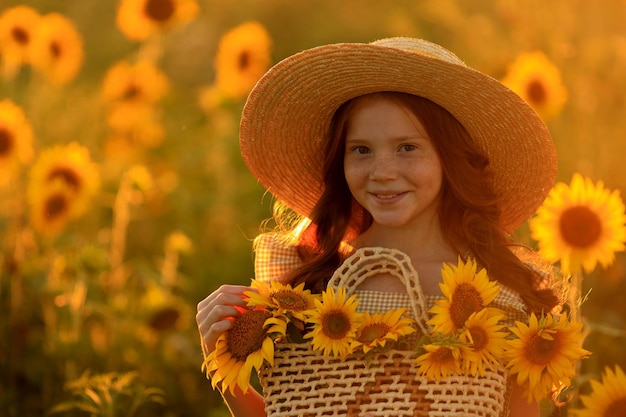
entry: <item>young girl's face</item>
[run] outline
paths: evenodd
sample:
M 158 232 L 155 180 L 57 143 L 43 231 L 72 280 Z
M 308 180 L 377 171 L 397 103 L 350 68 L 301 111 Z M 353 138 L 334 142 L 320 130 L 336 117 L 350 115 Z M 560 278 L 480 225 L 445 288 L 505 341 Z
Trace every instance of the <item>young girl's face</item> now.
M 346 180 L 355 199 L 372 215 L 374 225 L 394 228 L 409 227 L 419 227 L 427 224 L 432 225 L 432 220 L 436 217 L 443 174 L 440 160 L 432 142 L 418 118 L 407 109 L 394 101 L 378 96 L 360 98 L 353 108 L 348 121 L 347 126 L 344 166 Z

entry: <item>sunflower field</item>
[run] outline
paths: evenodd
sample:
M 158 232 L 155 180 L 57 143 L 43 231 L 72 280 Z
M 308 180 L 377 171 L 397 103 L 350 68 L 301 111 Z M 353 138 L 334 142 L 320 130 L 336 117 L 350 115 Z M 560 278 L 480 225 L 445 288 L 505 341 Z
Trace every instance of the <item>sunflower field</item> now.
M 272 64 L 303 49 L 334 42 L 368 42 L 389 36 L 413 36 L 439 43 L 457 54 L 466 64 L 502 81 L 529 102 L 544 119 L 553 136 L 559 157 L 558 183 L 535 217 L 515 234 L 562 270 L 586 330 L 584 348 L 592 352 L 580 365 L 561 401 L 542 404 L 542 416 L 608 417 L 626 415 L 626 267 L 624 214 L 626 135 L 626 0 L 537 0 L 338 1 L 224 0 L 0 0 L 0 409 L 3 416 L 229 416 L 228 410 L 201 370 L 203 359 L 195 318 L 197 302 L 224 283 L 249 284 L 253 274 L 252 240 L 272 212 L 272 200 L 247 170 L 238 151 L 238 122 L 248 91 Z

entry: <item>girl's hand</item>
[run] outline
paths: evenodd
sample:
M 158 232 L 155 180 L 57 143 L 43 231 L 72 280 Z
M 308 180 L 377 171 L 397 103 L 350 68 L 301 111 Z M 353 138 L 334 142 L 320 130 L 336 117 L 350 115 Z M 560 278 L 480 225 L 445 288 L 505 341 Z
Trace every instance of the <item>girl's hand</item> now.
M 210 353 L 214 350 L 216 342 L 220 334 L 232 327 L 232 320 L 240 315 L 240 310 L 246 308 L 246 304 L 244 300 L 243 292 L 251 290 L 249 287 L 237 285 L 223 285 L 216 290 L 203 300 L 198 303 L 197 310 L 196 320 L 206 354 Z

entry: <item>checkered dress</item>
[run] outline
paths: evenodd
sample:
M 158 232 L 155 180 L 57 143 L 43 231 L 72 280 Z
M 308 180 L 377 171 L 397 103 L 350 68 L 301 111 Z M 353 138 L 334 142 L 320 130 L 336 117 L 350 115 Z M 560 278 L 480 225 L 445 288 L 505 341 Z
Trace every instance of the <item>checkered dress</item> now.
M 283 277 L 296 267 L 300 266 L 302 262 L 297 253 L 296 247 L 284 244 L 275 234 L 263 234 L 258 237 L 255 246 L 255 275 L 257 280 L 265 281 L 274 280 L 281 281 Z M 357 290 L 355 294 L 359 300 L 359 310 L 374 313 L 383 313 L 391 309 L 405 308 L 410 312 L 410 303 L 408 294 L 396 292 L 385 292 L 365 290 Z M 524 303 L 518 294 L 509 288 L 502 286 L 498 296 L 491 305 L 504 311 L 508 314 L 507 324 L 512 325 L 516 321 L 528 321 Z M 440 295 L 425 295 L 425 304 L 428 310 L 434 305 L 436 300 L 444 297 Z

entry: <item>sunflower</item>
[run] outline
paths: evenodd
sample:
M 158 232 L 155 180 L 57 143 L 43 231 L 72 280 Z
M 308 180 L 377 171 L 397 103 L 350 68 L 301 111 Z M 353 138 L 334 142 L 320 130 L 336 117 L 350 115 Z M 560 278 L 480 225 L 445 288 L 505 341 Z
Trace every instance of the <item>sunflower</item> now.
M 119 178 L 126 169 L 144 158 L 144 153 L 145 147 L 137 145 L 133 139 L 123 134 L 112 133 L 106 137 L 103 147 L 103 164 L 102 171 L 108 177 L 115 178 Z
M 30 218 L 33 229 L 42 234 L 48 236 L 54 236 L 61 232 L 71 220 L 80 216 L 81 210 L 76 205 L 73 190 L 66 183 L 61 180 L 57 179 L 48 184 L 35 194 L 35 198 L 30 200 Z
M 269 67 L 270 63 L 270 55 L 271 39 L 263 26 L 256 22 L 246 22 L 232 29 L 221 37 L 215 62 L 216 72 L 216 87 L 226 95 L 237 98 L 243 97 L 248 93 Z
M 573 410 L 573 417 L 614 417 L 626 415 L 626 376 L 619 366 L 615 366 L 615 372 L 607 367 L 603 373 L 601 382 L 591 380 L 592 393 L 589 395 L 582 395 L 581 398 L 584 408 L 583 409 Z
M 483 309 L 496 298 L 499 292 L 499 287 L 496 282 L 490 282 L 484 268 L 477 272 L 477 266 L 471 259 L 465 262 L 459 257 L 457 266 L 444 264 L 442 271 L 443 282 L 440 286 L 445 298 L 437 300 L 434 306 L 429 310 L 434 316 L 426 323 L 433 326 L 433 332 L 440 332 L 446 334 L 452 334 L 463 328 L 470 315 Z
M 168 89 L 168 80 L 164 73 L 150 61 L 145 60 L 141 60 L 133 64 L 128 61 L 124 60 L 116 63 L 108 70 L 104 78 L 101 95 L 103 99 L 106 103 L 112 103 L 120 101 L 125 102 L 156 103 L 164 96 Z
M 165 130 L 162 124 L 159 109 L 149 104 L 137 102 L 133 103 L 121 102 L 116 104 L 109 110 L 109 114 L 107 118 L 107 124 L 114 134 L 126 137 L 133 144 L 153 148 L 161 144 L 165 136 Z
M 467 373 L 473 376 L 478 374 L 482 376 L 485 372 L 485 367 L 493 370 L 503 355 L 506 344 L 506 338 L 509 333 L 502 331 L 505 326 L 498 323 L 506 317 L 502 314 L 493 314 L 489 309 L 484 309 L 476 313 L 473 313 L 467 320 L 460 334 L 460 340 L 468 345 L 469 349 L 464 350 L 463 367 Z
M 520 54 L 509 67 L 505 77 L 500 81 L 515 92 L 534 108 L 544 119 L 554 118 L 559 114 L 567 100 L 568 94 L 562 82 L 559 69 L 540 51 Z
M 247 296 L 246 303 L 250 306 L 258 306 L 265 307 L 272 311 L 277 315 L 282 315 L 290 319 L 295 319 L 304 322 L 313 312 L 315 305 L 315 301 L 318 297 L 312 295 L 309 290 L 304 290 L 304 282 L 294 288 L 288 284 L 283 284 L 276 281 L 260 281 L 252 279 L 251 287 L 257 291 L 247 291 L 243 294 Z
M 139 41 L 144 40 L 161 33 L 174 27 L 188 23 L 196 17 L 199 11 L 198 5 L 196 0 L 120 0 L 116 17 L 116 23 L 120 31 L 129 39 Z
M 84 57 L 82 37 L 70 20 L 58 13 L 51 13 L 41 17 L 34 33 L 32 44 L 32 66 L 43 74 L 55 84 L 62 85 L 74 79 L 82 66 Z
M 167 251 L 168 250 L 174 251 L 177 253 L 181 253 L 186 254 L 191 252 L 193 248 L 193 243 L 191 239 L 187 235 L 181 231 L 174 231 L 167 237 L 165 245 Z
M 149 328 L 156 332 L 165 332 L 177 328 L 180 324 L 182 322 L 180 309 L 173 305 L 166 305 L 156 310 L 148 317 L 147 322 Z
M 338 357 L 344 357 L 353 352 L 352 351 L 351 345 L 355 338 L 356 334 L 361 318 L 361 314 L 356 311 L 358 303 L 355 294 L 346 299 L 346 288 L 339 288 L 335 294 L 334 288 L 328 288 L 322 295 L 322 300 L 315 300 L 316 308 L 308 322 L 313 324 L 313 329 L 303 337 L 312 339 L 311 343 L 314 349 L 323 351 L 324 355 Z
M 198 94 L 198 103 L 200 107 L 205 113 L 210 114 L 218 109 L 227 101 L 228 97 L 215 85 L 211 85 L 206 87 L 201 88 Z
M 251 373 L 253 368 L 258 371 L 265 362 L 273 366 L 274 354 L 274 340 L 284 336 L 286 332 L 286 322 L 279 318 L 273 317 L 270 312 L 261 309 L 245 310 L 241 315 L 234 319 L 232 327 L 227 331 L 221 334 L 216 343 L 215 349 L 207 356 L 202 366 L 211 379 L 213 388 L 221 384 L 222 390 L 230 390 L 231 394 L 235 395 L 235 388 L 239 387 L 244 393 L 248 390 Z
M 22 109 L 11 101 L 7 99 L 0 101 L 0 185 L 4 185 L 13 178 L 15 174 L 21 165 L 29 163 L 33 156 L 33 133 L 29 123 L 26 118 Z
M 148 331 L 149 337 L 148 341 L 155 343 L 162 334 L 170 331 L 183 330 L 187 327 L 190 321 L 190 313 L 189 306 L 164 285 L 153 283 L 148 283 L 141 298 L 137 300 L 141 307 L 145 323 L 144 329 Z
M 86 210 L 89 200 L 99 191 L 100 179 L 97 164 L 92 162 L 88 150 L 76 142 L 72 142 L 66 145 L 57 145 L 41 152 L 37 160 L 31 169 L 29 183 L 28 194 L 30 202 L 41 200 L 40 194 L 45 193 L 48 186 L 56 180 L 60 180 L 71 190 L 73 213 L 80 215 Z
M 403 317 L 407 309 L 391 310 L 383 314 L 379 313 L 372 314 L 368 313 L 363 314 L 361 323 L 356 334 L 356 338 L 351 345 L 351 350 L 354 351 L 361 349 L 366 354 L 373 349 L 378 347 L 383 348 L 388 341 L 397 341 L 399 337 L 413 333 L 416 331 L 413 320 L 407 317 Z
M 529 223 L 532 237 L 537 240 L 540 254 L 551 263 L 559 261 L 564 274 L 579 274 L 583 268 L 587 272 L 591 272 L 599 262 L 602 267 L 608 267 L 614 260 L 614 252 L 625 250 L 626 232 L 624 206 L 618 190 L 611 192 L 604 188 L 602 181 L 594 185 L 589 178 L 584 178 L 576 172 L 573 177 L 569 186 L 564 183 L 557 183 L 551 191 L 543 204 Z
M 31 56 L 31 46 L 34 29 L 38 26 L 38 22 L 40 15 L 36 10 L 28 6 L 20 5 L 4 10 L 0 16 L 0 55 L 2 62 L 2 73 L 7 78 L 12 78 L 23 64 L 30 64 Z
M 188 305 L 170 293 L 158 304 L 148 298 L 147 294 L 137 301 L 141 306 L 141 320 L 140 324 L 135 331 L 135 337 L 150 348 L 157 349 L 162 348 L 167 349 L 167 346 L 172 339 L 173 334 L 184 331 L 188 327 L 191 312 Z
M 515 326 L 509 328 L 515 337 L 507 341 L 505 357 L 508 361 L 507 366 L 513 374 L 517 374 L 517 383 L 524 388 L 524 393 L 529 402 L 542 400 L 555 386 L 568 386 L 572 377 L 576 375 L 575 363 L 579 360 L 588 356 L 590 352 L 581 347 L 583 338 L 581 323 L 569 321 L 566 315 L 561 315 L 559 319 L 549 314 L 538 317 L 532 312 L 528 325 L 518 321 Z
M 463 355 L 464 357 L 468 348 L 465 343 L 455 336 L 446 336 L 438 333 L 431 342 L 423 345 L 422 347 L 426 352 L 416 358 L 415 363 L 418 368 L 418 374 L 425 375 L 428 379 L 438 381 L 442 378 L 445 378 L 453 374 L 458 375 L 462 373 L 461 363 Z

